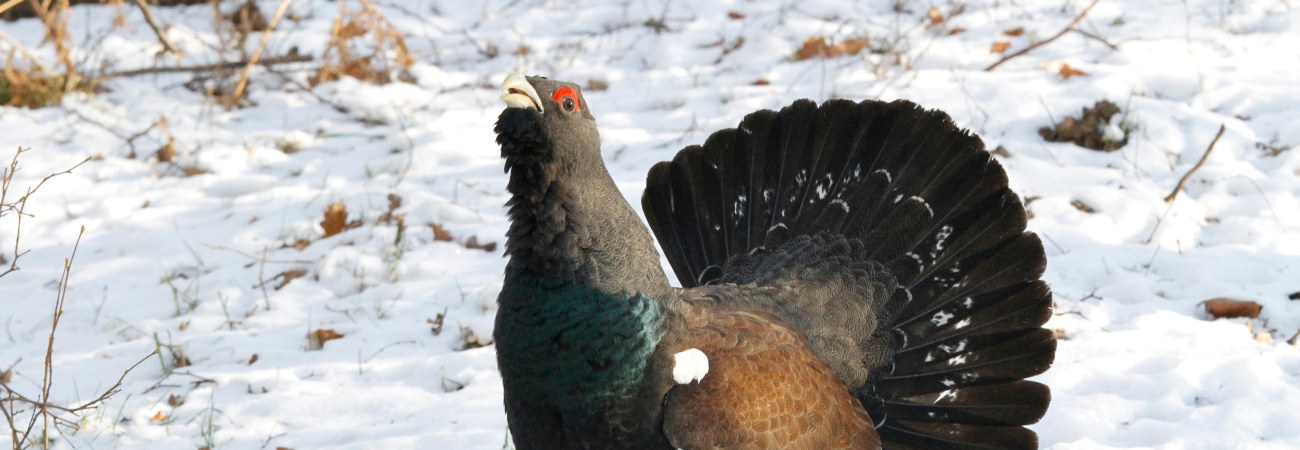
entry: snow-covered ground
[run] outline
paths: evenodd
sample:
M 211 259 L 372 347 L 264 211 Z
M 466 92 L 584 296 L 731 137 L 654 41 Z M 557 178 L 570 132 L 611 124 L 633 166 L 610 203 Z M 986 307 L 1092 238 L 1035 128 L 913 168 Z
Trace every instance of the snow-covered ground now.
M 80 431 L 55 437 L 59 448 L 408 448 L 497 449 L 509 447 L 493 347 L 488 344 L 503 267 L 505 180 L 491 127 L 502 107 L 496 86 L 512 70 L 608 87 L 584 92 L 601 130 L 606 161 L 624 193 L 637 204 L 647 168 L 759 108 L 778 108 L 798 98 L 907 99 L 942 110 L 1004 152 L 999 158 L 1034 215 L 1028 227 L 1044 237 L 1058 313 L 1048 324 L 1062 336 L 1054 368 L 1037 378 L 1053 388 L 1052 408 L 1035 428 L 1044 448 L 1300 448 L 1300 349 L 1286 342 L 1300 330 L 1300 263 L 1300 50 L 1300 4 L 1290 0 L 1102 0 L 1074 31 L 986 72 L 983 68 L 1066 27 L 1090 3 L 1084 0 L 897 2 L 882 1 L 433 1 L 377 1 L 416 58 L 411 81 L 379 85 L 347 79 L 301 90 L 318 61 L 254 70 L 249 107 L 228 111 L 187 86 L 191 73 L 113 78 L 103 94 L 71 96 L 60 105 L 36 110 L 0 108 L 0 157 L 24 146 L 10 195 L 91 157 L 70 174 L 52 178 L 30 199 L 21 226 L 21 270 L 0 278 L 0 371 L 12 367 L 12 387 L 31 396 L 38 392 L 60 272 L 84 226 L 54 344 L 52 400 L 67 406 L 91 400 L 157 347 L 163 351 L 126 375 L 121 391 L 79 421 Z M 113 26 L 113 6 L 77 6 L 69 28 L 87 65 L 107 59 L 115 70 L 174 65 L 134 7 L 122 10 L 126 25 Z M 1127 144 L 1111 154 L 1043 140 L 1036 130 L 1104 99 L 1121 106 L 1111 133 L 1129 130 Z M 284 55 L 293 47 L 320 60 L 339 6 L 329 0 L 295 0 L 264 56 Z M 152 9 L 189 66 L 219 61 L 211 6 Z M 792 57 L 813 36 L 835 43 L 865 38 L 871 49 L 856 55 L 795 61 Z M 1263 304 L 1259 319 L 1208 319 L 1200 303 L 1220 296 Z M 55 63 L 39 21 L 0 22 L 0 31 Z M 360 226 L 324 238 L 323 212 L 337 201 Z M 1226 132 L 1172 204 L 1162 200 L 1202 156 L 1222 123 Z M 11 261 L 17 217 L 0 219 L 0 247 Z M 343 335 L 314 350 L 308 337 L 321 329 Z M 177 155 L 171 164 L 155 161 L 170 132 Z M 257 1 L 268 18 L 280 1 Z M 1061 63 L 1087 74 L 1064 78 Z M 995 42 L 1010 43 L 1002 55 L 989 51 Z M 435 223 L 452 240 L 435 240 Z

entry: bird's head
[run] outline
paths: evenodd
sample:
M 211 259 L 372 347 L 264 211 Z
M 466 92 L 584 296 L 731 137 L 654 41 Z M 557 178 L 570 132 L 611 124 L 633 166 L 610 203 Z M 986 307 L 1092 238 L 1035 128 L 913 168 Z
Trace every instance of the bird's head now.
M 508 76 L 501 86 L 501 99 L 508 105 L 500 115 L 495 129 L 507 170 L 515 165 L 529 163 L 538 164 L 556 162 L 563 166 L 568 165 L 591 164 L 591 158 L 599 159 L 599 138 L 594 119 L 577 84 L 551 80 L 541 77 L 526 77 L 516 73 Z

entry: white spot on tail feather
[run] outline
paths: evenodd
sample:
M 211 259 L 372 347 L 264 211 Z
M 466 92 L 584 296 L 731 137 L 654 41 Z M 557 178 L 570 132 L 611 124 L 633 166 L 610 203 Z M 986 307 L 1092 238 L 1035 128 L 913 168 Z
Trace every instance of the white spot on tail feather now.
M 672 371 L 674 381 L 679 384 L 685 384 L 695 381 L 700 381 L 707 373 L 709 369 L 707 356 L 701 351 L 696 348 L 691 348 L 674 355 L 674 366 Z
M 950 319 L 955 317 L 955 315 L 942 310 L 940 310 L 934 314 L 931 321 L 934 325 L 938 327 L 942 327 L 946 325 Z
M 849 205 L 844 200 L 836 199 L 831 202 L 830 205 L 839 207 L 843 209 L 844 213 L 849 213 L 850 209 Z
M 950 389 L 949 390 L 945 390 L 941 392 L 937 398 L 935 399 L 934 404 L 937 404 L 947 399 L 957 400 L 957 393 Z

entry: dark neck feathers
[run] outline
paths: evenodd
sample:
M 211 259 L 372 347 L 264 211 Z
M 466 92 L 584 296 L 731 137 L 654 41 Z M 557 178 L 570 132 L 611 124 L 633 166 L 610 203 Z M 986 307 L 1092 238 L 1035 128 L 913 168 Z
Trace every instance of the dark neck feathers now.
M 507 234 L 506 251 L 510 259 L 506 276 L 536 276 L 581 285 L 610 294 L 629 295 L 639 294 L 666 302 L 672 292 L 650 235 L 635 212 L 622 196 L 600 159 L 599 144 L 593 125 L 565 131 L 574 135 L 591 134 L 586 138 L 568 135 L 556 137 L 541 114 L 531 110 L 509 108 L 502 114 L 497 127 L 498 137 L 510 176 L 508 188 L 512 196 L 508 203 L 511 224 Z

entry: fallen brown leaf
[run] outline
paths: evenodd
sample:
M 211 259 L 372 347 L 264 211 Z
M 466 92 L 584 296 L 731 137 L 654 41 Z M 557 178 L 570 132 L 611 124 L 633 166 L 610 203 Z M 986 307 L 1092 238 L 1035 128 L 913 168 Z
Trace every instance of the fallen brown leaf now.
M 856 55 L 868 47 L 868 42 L 866 39 L 856 38 L 848 39 L 835 45 L 832 50 L 833 54 L 832 56 L 849 55 Z
M 453 240 L 451 234 L 447 230 L 437 223 L 432 223 L 431 227 L 433 231 L 435 241 L 439 241 L 448 242 Z
M 306 239 L 300 239 L 295 240 L 292 244 L 286 245 L 284 247 L 290 247 L 300 251 L 306 248 L 310 245 L 310 241 Z
M 997 41 L 992 44 L 990 51 L 992 53 L 1002 53 L 1010 47 L 1010 42 L 1004 41 Z
M 794 57 L 795 61 L 801 61 L 816 57 L 829 57 L 831 50 L 824 37 L 810 37 L 805 40 L 802 46 L 796 53 Z
M 433 335 L 438 336 L 442 332 L 446 315 L 445 311 L 437 314 L 435 318 L 431 319 L 427 319 L 427 323 L 431 326 L 431 331 Z
M 347 211 L 345 205 L 339 202 L 333 202 L 328 205 L 324 213 L 324 219 L 319 223 L 325 232 L 324 237 L 328 238 L 343 231 L 347 224 Z
M 954 35 L 968 31 L 964 28 L 960 27 L 953 27 L 953 28 L 949 30 L 948 35 Z
M 279 290 L 295 279 L 306 275 L 308 271 L 304 269 L 290 269 L 279 274 L 281 281 L 274 288 L 275 290 Z
M 156 151 L 155 156 L 158 163 L 165 163 L 173 161 L 177 155 L 175 148 L 174 138 L 169 137 L 168 142 Z
M 1062 63 L 1058 71 L 1058 72 L 1063 78 L 1068 79 L 1074 76 L 1087 75 L 1087 73 L 1080 70 L 1074 68 L 1067 64 Z
M 744 18 L 745 16 L 742 14 L 738 12 L 732 11 L 728 11 L 727 15 L 729 19 L 735 20 L 739 20 Z
M 803 45 L 796 53 L 794 57 L 795 61 L 800 61 L 812 58 L 830 58 L 848 55 L 856 55 L 868 47 L 869 41 L 863 38 L 853 38 L 845 40 L 837 44 L 831 44 L 823 37 L 810 37 L 804 41 Z
M 484 250 L 482 251 L 491 252 L 495 251 L 497 246 L 496 242 L 489 242 L 484 244 L 480 244 L 476 236 L 471 236 L 464 244 L 465 248 Z
M 946 20 L 938 8 L 933 7 L 928 10 L 927 15 L 929 19 L 929 26 L 933 27 L 934 26 L 941 24 Z
M 1213 318 L 1258 318 L 1262 310 L 1262 305 L 1252 301 L 1239 300 L 1227 298 L 1215 298 L 1203 302 L 1206 312 Z
M 1010 29 L 1004 30 L 1002 33 L 1008 36 L 1016 37 L 1020 36 L 1024 34 L 1024 27 L 1016 27 Z
M 1090 214 L 1095 212 L 1094 208 L 1080 200 L 1072 200 L 1071 203 L 1072 206 L 1081 211 Z
M 325 342 L 343 337 L 345 336 L 331 329 L 318 329 L 308 334 L 309 343 L 308 348 L 310 350 L 318 350 L 322 349 Z

